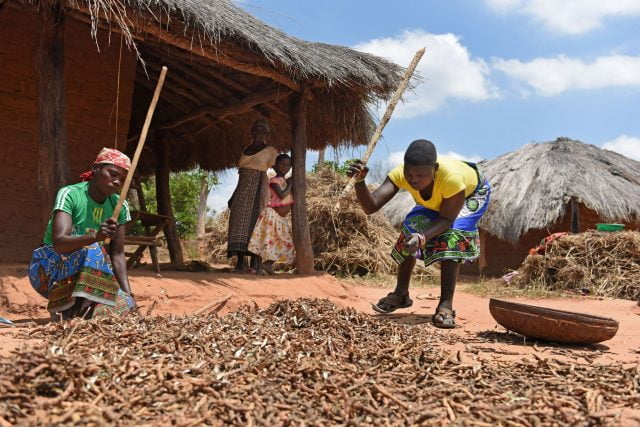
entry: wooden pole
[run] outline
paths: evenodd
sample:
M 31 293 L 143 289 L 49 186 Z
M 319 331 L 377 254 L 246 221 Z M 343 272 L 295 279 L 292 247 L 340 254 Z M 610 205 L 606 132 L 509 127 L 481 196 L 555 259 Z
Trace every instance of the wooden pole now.
M 157 140 L 158 146 L 156 150 L 156 186 L 157 208 L 158 214 L 170 217 L 171 219 L 163 231 L 167 240 L 171 263 L 175 266 L 182 266 L 184 262 L 180 239 L 177 230 L 172 208 L 170 189 L 170 165 L 171 151 L 169 142 L 165 136 Z
M 571 225 L 570 229 L 571 233 L 576 234 L 580 232 L 579 209 L 579 203 L 572 197 L 570 201 L 571 213 Z
M 365 154 L 362 158 L 363 163 L 367 163 L 380 137 L 384 128 L 390 119 L 397 103 L 406 89 L 413 74 L 425 51 L 425 48 L 418 50 L 406 71 L 404 76 L 392 98 L 388 105 L 384 115 L 371 138 Z M 338 209 L 340 205 L 340 200 L 343 198 L 352 190 L 355 183 L 355 178 L 353 176 L 343 190 L 335 205 L 334 209 Z
M 64 11 L 59 3 L 43 3 L 41 12 L 37 15 L 40 21 L 37 27 L 35 54 L 35 62 L 38 112 L 38 186 L 43 212 L 43 220 L 45 224 L 49 220 L 56 193 L 60 188 L 68 183 L 69 166 L 65 106 L 65 84 Z
M 293 192 L 294 203 L 292 207 L 292 223 L 294 244 L 296 251 L 296 269 L 298 274 L 311 274 L 314 270 L 314 257 L 312 248 L 307 215 L 306 196 L 306 169 L 305 164 L 306 158 L 307 136 L 306 122 L 307 100 L 309 89 L 305 87 L 295 99 L 291 113 L 292 131 L 292 146 Z
M 148 110 L 140 137 L 128 172 L 123 186 L 120 193 L 120 197 L 113 212 L 113 218 L 117 219 L 120 211 L 127 196 L 128 191 L 136 169 L 148 132 L 153 115 L 163 86 L 167 71 L 167 67 L 163 66 L 153 97 Z
M 167 71 L 167 67 L 163 67 L 153 96 L 149 107 L 147 113 L 135 152 L 128 172 L 120 192 L 120 196 L 112 214 L 112 219 L 117 220 L 121 209 L 127 197 L 128 192 L 146 139 L 152 118 L 163 86 Z M 108 245 L 110 242 L 110 238 L 106 238 L 104 243 Z

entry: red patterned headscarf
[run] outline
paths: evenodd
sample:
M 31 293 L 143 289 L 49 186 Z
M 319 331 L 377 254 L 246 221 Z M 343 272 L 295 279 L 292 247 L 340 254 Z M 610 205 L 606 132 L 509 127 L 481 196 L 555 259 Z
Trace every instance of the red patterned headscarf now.
M 123 153 L 115 149 L 107 148 L 106 147 L 101 150 L 93 164 L 93 166 L 100 164 L 112 164 L 120 167 L 128 171 L 131 166 L 130 158 Z M 80 175 L 82 181 L 90 181 L 94 175 L 92 170 L 84 173 Z

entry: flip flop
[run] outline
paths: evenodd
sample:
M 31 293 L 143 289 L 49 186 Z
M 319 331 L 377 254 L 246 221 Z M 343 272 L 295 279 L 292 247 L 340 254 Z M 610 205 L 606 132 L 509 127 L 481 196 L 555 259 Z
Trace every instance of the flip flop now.
M 393 295 L 397 297 L 393 292 L 380 300 L 377 304 L 371 303 L 373 310 L 379 313 L 385 314 L 389 314 L 398 309 L 407 308 L 411 307 L 413 304 L 412 300 L 407 293 L 404 297 L 399 304 L 393 304 L 389 302 L 385 302 L 386 299 Z M 381 305 L 387 306 L 387 309 L 382 308 Z
M 444 311 L 436 312 L 432 317 L 432 322 L 434 326 L 443 329 L 452 329 L 457 327 L 455 319 L 456 315 L 455 310 L 451 310 L 449 311 Z

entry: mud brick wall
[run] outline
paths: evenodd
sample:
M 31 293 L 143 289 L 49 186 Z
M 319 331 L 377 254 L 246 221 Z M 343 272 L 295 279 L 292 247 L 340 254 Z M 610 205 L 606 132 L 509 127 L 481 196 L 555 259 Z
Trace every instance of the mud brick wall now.
M 37 190 L 37 101 L 34 62 L 34 51 L 37 20 L 33 12 L 23 11 L 5 6 L 0 11 L 0 116 L 0 217 L 0 262 L 28 262 L 32 250 L 40 243 L 43 233 L 40 202 Z M 114 147 L 116 134 L 115 105 L 120 45 L 120 36 L 112 33 L 110 46 L 107 34 L 99 34 L 100 52 L 91 36 L 89 25 L 67 18 L 65 22 L 66 111 L 70 162 L 70 183 L 78 182 L 78 175 L 89 168 L 100 148 L 104 146 Z M 123 46 L 122 53 L 119 105 L 118 138 L 119 148 L 123 149 L 128 131 L 135 72 L 135 57 Z

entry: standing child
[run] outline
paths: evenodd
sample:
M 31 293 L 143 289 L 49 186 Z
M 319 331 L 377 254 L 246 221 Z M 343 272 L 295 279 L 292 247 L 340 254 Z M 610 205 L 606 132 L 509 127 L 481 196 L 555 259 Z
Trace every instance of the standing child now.
M 273 267 L 275 262 L 293 264 L 295 260 L 295 251 L 292 236 L 291 222 L 288 217 L 293 201 L 291 193 L 292 185 L 291 178 L 284 178 L 291 168 L 291 158 L 286 154 L 279 154 L 273 167 L 277 174 L 269 180 L 270 202 L 260 215 L 254 228 L 248 247 L 249 251 L 259 256 L 261 260 L 258 265 L 262 267 L 268 274 L 275 275 Z

